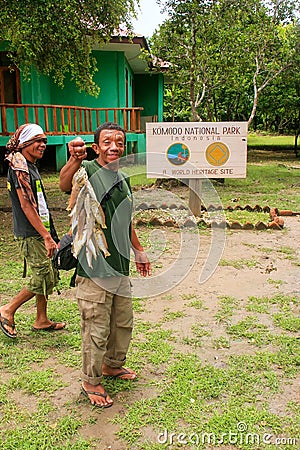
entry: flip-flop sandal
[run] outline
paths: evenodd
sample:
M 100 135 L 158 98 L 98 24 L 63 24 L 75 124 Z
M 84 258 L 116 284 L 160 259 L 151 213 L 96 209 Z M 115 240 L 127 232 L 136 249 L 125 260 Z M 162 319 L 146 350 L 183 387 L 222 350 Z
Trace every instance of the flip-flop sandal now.
M 137 375 L 129 369 L 127 369 L 124 367 L 120 368 L 122 369 L 118 374 L 114 375 L 109 375 L 103 374 L 104 377 L 108 377 L 112 378 L 119 379 L 127 381 L 131 381 L 135 379 L 136 379 Z M 126 375 L 134 375 L 132 374 L 136 375 L 132 378 L 126 378 Z
M 43 331 L 47 332 L 60 331 L 64 329 L 65 328 L 65 324 L 64 326 L 60 328 L 56 328 L 56 326 L 59 324 L 55 322 L 49 326 L 44 328 L 40 328 L 32 327 L 32 331 L 36 332 Z
M 10 321 L 6 318 L 1 315 L 1 312 L 0 314 L 0 327 L 3 333 L 8 337 L 12 339 L 14 339 L 18 336 L 15 334 L 13 334 L 8 331 L 5 327 L 5 325 L 11 327 L 14 331 L 15 327 L 15 323 Z
M 104 393 L 95 392 L 93 391 L 89 391 L 85 390 L 83 386 L 81 386 L 81 392 L 82 392 L 84 396 L 86 396 L 89 400 L 91 402 L 89 395 L 92 395 L 99 396 L 105 399 L 105 401 L 108 396 L 108 395 L 104 390 Z M 94 404 L 91 405 L 99 408 L 108 408 L 112 406 L 113 405 L 113 401 L 112 403 L 106 405 Z

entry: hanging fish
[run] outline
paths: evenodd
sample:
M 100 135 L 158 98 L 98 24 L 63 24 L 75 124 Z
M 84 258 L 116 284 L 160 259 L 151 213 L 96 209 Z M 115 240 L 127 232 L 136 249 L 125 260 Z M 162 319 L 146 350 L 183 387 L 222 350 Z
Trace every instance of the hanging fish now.
M 105 222 L 105 215 L 101 205 L 98 201 L 92 186 L 89 180 L 85 169 L 82 166 L 76 173 L 73 178 L 71 197 L 67 208 L 70 212 L 71 223 L 73 236 L 73 245 L 72 249 L 75 257 L 79 257 L 78 256 L 83 247 L 85 247 L 85 254 L 88 265 L 92 268 L 93 257 L 95 260 L 101 251 L 105 257 L 110 256 L 106 239 L 102 229 L 107 228 Z
M 70 197 L 69 202 L 67 207 L 67 211 L 71 211 L 75 205 L 78 195 L 81 189 L 85 184 L 88 180 L 88 176 L 86 171 L 84 167 L 80 167 L 78 171 L 74 174 L 72 181 L 72 188 Z
M 78 237 L 76 232 L 74 233 L 73 231 L 73 237 L 72 252 L 74 256 L 74 257 L 78 258 L 79 254 L 81 250 L 85 244 L 86 240 L 86 234 L 85 230 L 84 230 L 81 238 Z
M 95 232 L 95 236 L 98 246 L 103 253 L 105 257 L 110 256 L 110 254 L 108 250 L 108 247 L 106 239 L 104 234 L 102 230 L 100 229 L 96 229 Z
M 80 210 L 79 211 L 77 221 L 77 231 L 78 239 L 81 239 L 83 235 L 84 229 L 86 225 L 86 215 L 84 209 Z
M 101 205 L 98 201 L 91 198 L 90 201 L 91 210 L 97 223 L 101 225 L 102 228 L 107 228 L 105 222 L 105 217 L 104 212 Z

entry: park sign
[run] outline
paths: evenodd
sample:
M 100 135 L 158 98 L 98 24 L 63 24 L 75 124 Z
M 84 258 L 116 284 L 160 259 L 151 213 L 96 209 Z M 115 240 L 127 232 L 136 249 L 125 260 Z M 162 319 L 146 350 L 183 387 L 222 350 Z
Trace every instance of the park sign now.
M 247 122 L 158 122 L 146 124 L 146 142 L 147 178 L 246 178 L 247 146 Z

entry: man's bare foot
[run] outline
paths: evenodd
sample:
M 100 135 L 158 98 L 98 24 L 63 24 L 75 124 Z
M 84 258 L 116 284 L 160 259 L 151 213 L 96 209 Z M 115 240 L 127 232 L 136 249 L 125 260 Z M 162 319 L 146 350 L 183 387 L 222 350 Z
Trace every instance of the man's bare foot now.
M 105 364 L 103 364 L 102 368 L 102 372 L 103 376 L 108 377 L 118 378 L 124 380 L 134 380 L 137 376 L 136 372 L 128 368 L 123 367 L 117 368 L 112 368 Z
M 0 310 L 0 323 L 1 329 L 5 335 L 11 338 L 15 338 L 17 334 L 16 329 L 15 331 L 14 316 L 12 315 L 7 312 L 5 307 L 1 307 Z
M 101 384 L 99 384 L 95 386 L 91 384 L 86 382 L 82 382 L 81 390 L 84 395 L 89 398 L 90 401 L 93 406 L 107 408 L 113 405 L 113 400 L 109 397 L 104 388 Z

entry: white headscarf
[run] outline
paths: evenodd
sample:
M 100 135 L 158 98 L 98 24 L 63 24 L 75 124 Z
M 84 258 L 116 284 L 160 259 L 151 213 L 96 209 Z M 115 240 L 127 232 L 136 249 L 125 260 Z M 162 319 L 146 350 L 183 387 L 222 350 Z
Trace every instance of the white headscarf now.
M 36 136 L 44 133 L 43 129 L 38 125 L 36 124 L 28 124 L 28 125 L 24 127 L 19 136 L 19 144 L 23 144 L 23 143 L 28 141 L 32 138 Z

